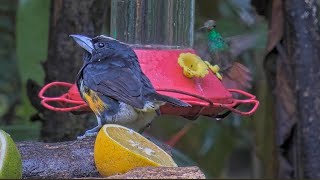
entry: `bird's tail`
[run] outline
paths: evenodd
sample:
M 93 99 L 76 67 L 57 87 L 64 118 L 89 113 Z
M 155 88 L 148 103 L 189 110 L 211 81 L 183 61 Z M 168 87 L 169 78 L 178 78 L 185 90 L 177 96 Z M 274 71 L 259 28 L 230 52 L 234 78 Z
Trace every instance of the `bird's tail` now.
M 252 80 L 251 73 L 249 69 L 243 65 L 237 62 L 235 62 L 231 67 L 224 72 L 222 80 L 223 85 L 228 89 L 236 89 L 247 90 L 251 88 L 251 84 Z
M 191 107 L 191 105 L 178 99 L 164 95 L 157 93 L 155 93 L 154 96 L 155 96 L 154 99 L 156 99 L 158 101 L 166 102 L 171 104 L 175 106 L 187 107 Z

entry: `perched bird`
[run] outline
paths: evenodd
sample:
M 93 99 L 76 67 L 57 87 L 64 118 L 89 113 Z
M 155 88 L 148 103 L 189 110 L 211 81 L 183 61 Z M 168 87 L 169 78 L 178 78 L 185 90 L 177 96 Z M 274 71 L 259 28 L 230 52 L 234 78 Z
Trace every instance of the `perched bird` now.
M 208 60 L 212 65 L 217 64 L 220 68 L 223 75 L 222 82 L 226 88 L 237 88 L 245 90 L 251 87 L 250 81 L 252 80 L 249 69 L 243 65 L 235 61 L 236 57 L 244 51 L 253 46 L 257 38 L 257 35 L 244 35 L 236 36 L 226 39 L 224 39 L 221 35 L 216 29 L 216 22 L 213 20 L 209 20 L 204 23 L 204 25 L 196 32 L 195 37 L 194 48 L 196 52 L 203 60 Z
M 80 46 L 86 50 L 84 57 L 84 64 L 77 76 L 77 86 L 81 96 L 95 114 L 97 118 L 98 125 L 92 129 L 86 131 L 84 135 L 78 138 L 96 135 L 97 132 L 104 123 L 112 123 L 119 124 L 140 132 L 155 118 L 161 105 L 168 103 L 177 106 L 188 107 L 190 105 L 177 99 L 157 93 L 150 81 L 142 71 L 136 54 L 130 46 L 115 39 L 102 35 L 92 38 L 81 35 L 70 35 Z

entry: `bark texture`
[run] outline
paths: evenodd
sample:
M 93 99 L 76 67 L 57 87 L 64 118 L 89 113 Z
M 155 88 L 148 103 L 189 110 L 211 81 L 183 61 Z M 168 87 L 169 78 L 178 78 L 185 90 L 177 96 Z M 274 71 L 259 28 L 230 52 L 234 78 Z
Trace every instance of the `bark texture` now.
M 316 179 L 320 177 L 320 153 L 318 150 L 320 147 L 320 114 L 319 110 L 320 106 L 320 100 L 318 91 L 320 87 L 319 78 L 320 80 L 320 39 L 319 4 L 314 0 L 307 0 L 303 1 L 299 0 L 262 0 L 264 1 L 253 0 L 253 3 L 257 8 L 259 12 L 267 17 L 269 21 L 269 32 L 266 61 L 265 66 L 270 82 L 271 87 L 274 93 L 277 125 L 277 149 L 276 153 L 278 157 L 278 178 L 311 178 Z M 265 11 L 269 7 L 271 11 Z
M 55 143 L 27 142 L 23 142 L 17 143 L 17 145 L 22 157 L 23 167 L 23 178 L 28 179 L 34 178 L 49 179 L 53 179 L 62 178 L 66 179 L 71 178 L 101 178 L 95 167 L 93 155 L 94 141 L 94 137 L 90 138 L 87 138 L 83 140 L 70 141 Z M 179 178 L 192 178 L 194 179 L 205 178 L 204 174 L 200 171 L 198 167 L 179 167 L 175 168 L 163 167 L 146 167 L 142 168 L 138 168 L 124 174 L 107 177 L 112 179 L 135 178 L 159 178 L 163 179 L 168 178 L 172 179 Z M 157 144 L 161 147 L 165 147 L 162 149 L 169 149 L 165 145 Z
M 133 170 L 127 173 L 120 175 L 116 175 L 108 177 L 108 179 L 205 179 L 205 176 L 198 167 L 192 166 L 194 167 L 146 167 L 133 169 Z
M 295 97 L 296 101 L 295 106 L 295 113 L 293 118 L 297 118 L 297 124 L 294 137 L 297 149 L 293 159 L 294 162 L 298 163 L 298 166 L 295 166 L 296 174 L 295 178 L 307 178 L 316 179 L 320 178 L 320 137 L 320 110 L 320 98 L 319 94 L 320 84 L 320 70 L 320 33 L 319 10 L 319 6 L 315 0 L 308 0 L 303 1 L 299 0 L 287 0 L 285 3 L 285 16 L 286 20 L 285 27 L 285 37 L 284 39 L 289 61 L 288 67 L 292 69 L 292 74 L 287 75 L 293 79 L 294 79 L 292 87 L 295 93 Z
M 61 142 L 57 143 L 26 142 L 22 142 L 17 144 L 22 157 L 23 169 L 23 178 L 47 178 L 51 179 L 62 178 L 89 177 L 98 177 L 99 175 L 94 165 L 93 152 L 94 138 L 89 138 L 82 140 Z
M 82 59 L 83 52 L 69 36 L 71 34 L 81 34 L 89 36 L 93 36 L 101 33 L 107 7 L 107 1 L 101 0 L 81 0 L 77 1 L 67 0 L 54 0 L 51 5 L 50 31 L 49 38 L 48 59 L 44 62 L 43 67 L 45 71 L 45 85 L 54 81 L 61 81 L 73 83 L 75 82 L 77 73 L 83 64 Z M 48 110 L 41 107 L 40 100 L 37 95 L 40 89 L 38 85 L 31 81 L 27 84 L 29 98 L 34 106 L 39 110 L 39 115 L 37 116 L 42 121 L 41 138 L 45 141 L 59 141 L 72 139 L 94 125 L 90 124 L 88 114 L 80 116 L 69 113 L 61 113 Z M 66 92 L 66 89 L 53 89 L 45 95 L 48 96 L 59 96 Z M 93 117 L 93 122 L 95 121 Z

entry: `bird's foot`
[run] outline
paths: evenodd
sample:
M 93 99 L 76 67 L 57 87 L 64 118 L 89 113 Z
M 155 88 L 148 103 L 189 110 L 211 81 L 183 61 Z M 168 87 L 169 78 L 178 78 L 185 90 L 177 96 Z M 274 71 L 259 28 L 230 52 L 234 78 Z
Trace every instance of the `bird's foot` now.
M 81 140 L 87 137 L 92 137 L 97 135 L 97 132 L 89 133 L 86 132 L 84 135 L 80 136 L 77 137 L 78 140 Z
M 148 128 L 150 128 L 151 124 L 151 122 L 149 123 L 144 127 L 137 132 L 140 134 L 141 134 Z
M 87 137 L 92 137 L 97 135 L 98 131 L 101 127 L 102 126 L 97 126 L 92 129 L 86 131 L 84 135 L 80 136 L 77 137 L 78 140 L 81 140 Z

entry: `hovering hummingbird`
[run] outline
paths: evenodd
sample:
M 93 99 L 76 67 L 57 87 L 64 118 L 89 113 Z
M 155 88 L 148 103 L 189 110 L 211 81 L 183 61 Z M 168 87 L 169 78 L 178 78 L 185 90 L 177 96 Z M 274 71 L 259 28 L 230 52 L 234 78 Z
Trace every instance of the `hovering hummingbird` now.
M 235 61 L 237 56 L 239 56 L 243 51 L 248 49 L 253 46 L 257 38 L 257 35 L 243 35 L 235 36 L 228 38 L 224 39 L 221 35 L 216 29 L 216 22 L 213 20 L 207 20 L 201 28 L 199 28 L 195 35 L 194 49 L 199 56 L 204 60 L 209 61 L 212 65 L 217 64 L 220 68 L 221 72 L 223 75 L 222 81 L 223 85 L 227 88 L 236 88 L 244 90 L 251 88 L 251 74 L 248 68 L 241 64 Z

